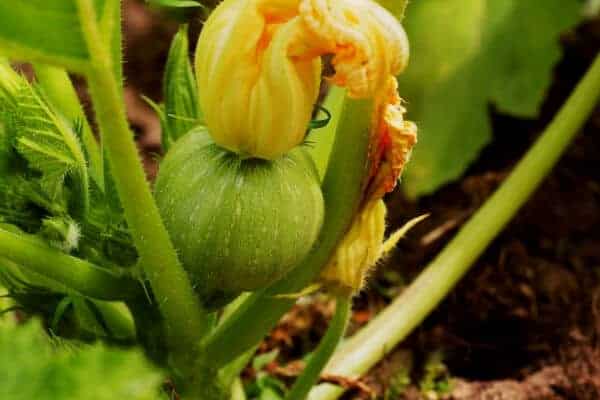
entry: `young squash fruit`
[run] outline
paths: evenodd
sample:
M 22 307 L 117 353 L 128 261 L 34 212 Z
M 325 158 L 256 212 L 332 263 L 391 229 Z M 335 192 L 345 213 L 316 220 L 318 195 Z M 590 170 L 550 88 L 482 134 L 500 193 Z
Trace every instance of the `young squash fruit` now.
M 155 184 L 155 197 L 168 231 L 196 291 L 207 307 L 211 308 L 222 305 L 241 292 L 262 288 L 281 278 L 304 258 L 315 243 L 323 220 L 324 204 L 317 171 L 312 159 L 301 146 L 274 160 L 242 157 L 215 144 L 205 128 L 196 128 L 178 140 L 170 150 L 163 161 Z

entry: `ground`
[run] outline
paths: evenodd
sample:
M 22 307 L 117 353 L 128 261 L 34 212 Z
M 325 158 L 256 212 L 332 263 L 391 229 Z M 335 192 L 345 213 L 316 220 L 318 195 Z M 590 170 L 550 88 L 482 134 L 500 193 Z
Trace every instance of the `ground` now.
M 600 108 L 598 106 L 586 126 L 542 186 L 513 221 L 494 242 L 458 286 L 416 332 L 360 382 L 346 382 L 353 387 L 346 398 L 351 399 L 375 396 L 392 399 L 446 398 L 460 400 L 493 399 L 521 400 L 600 399 L 600 166 Z M 415 216 L 430 212 L 430 218 L 413 230 L 370 280 L 369 287 L 356 298 L 351 331 L 364 324 L 410 282 L 502 181 L 556 112 L 600 49 L 600 18 L 585 24 L 562 37 L 566 55 L 555 71 L 554 81 L 538 120 L 521 120 L 497 114 L 491 104 L 489 110 L 494 126 L 494 139 L 463 178 L 418 201 L 410 201 L 398 190 L 386 198 L 390 211 L 390 229 L 396 228 Z M 141 144 L 150 178 L 156 173 L 155 157 L 159 150 L 159 124 L 152 112 L 139 97 L 142 93 L 156 100 L 160 99 L 162 70 L 170 40 L 177 26 L 174 21 L 148 10 L 135 0 L 125 1 L 126 77 L 129 118 Z M 333 306 L 322 296 L 315 296 L 297 305 L 261 346 L 261 353 L 278 347 L 281 356 L 265 368 L 285 381 L 299 371 L 294 360 L 313 347 L 325 328 Z M 324 377 L 333 381 L 340 377 Z

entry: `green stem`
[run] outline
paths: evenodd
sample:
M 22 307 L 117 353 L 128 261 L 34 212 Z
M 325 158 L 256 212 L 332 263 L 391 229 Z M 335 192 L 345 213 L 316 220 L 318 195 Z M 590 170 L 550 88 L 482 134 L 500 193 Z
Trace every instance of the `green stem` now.
M 239 378 L 238 378 L 234 380 L 232 387 L 232 389 L 231 400 L 246 400 L 246 396 L 242 382 Z
M 458 234 L 399 297 L 357 334 L 343 344 L 330 363 L 327 371 L 335 375 L 358 376 L 367 371 L 387 354 L 402 340 L 410 334 L 441 301 L 464 275 L 491 242 L 495 238 L 532 194 L 557 162 L 596 104 L 600 95 L 600 56 L 597 56 L 592 66 L 549 126 L 501 186 L 463 227 Z M 312 391 L 309 400 L 331 400 L 343 393 L 343 389 L 332 385 L 320 385 Z
M 101 314 L 111 334 L 120 340 L 133 343 L 137 336 L 135 324 L 131 314 L 125 304 L 121 303 L 98 301 L 94 300 L 93 302 L 95 306 Z
M 317 384 L 322 371 L 338 346 L 344 335 L 350 315 L 352 300 L 352 293 L 345 293 L 336 296 L 336 311 L 325 335 L 319 344 L 302 373 L 297 379 L 285 399 L 288 400 L 305 400 L 312 387 Z
M 198 342 L 208 329 L 207 314 L 201 307 L 195 295 L 187 275 L 178 260 L 176 253 L 161 219 L 144 174 L 132 133 L 129 129 L 125 113 L 125 108 L 114 71 L 111 54 L 97 26 L 93 0 L 77 0 L 81 24 L 88 48 L 92 58 L 92 66 L 87 75 L 90 90 L 95 108 L 97 120 L 125 215 L 137 249 L 140 255 L 140 263 L 151 286 L 161 312 L 165 320 L 168 344 L 173 353 L 173 361 L 183 374 L 188 374 L 193 363 Z
M 361 203 L 364 190 L 365 178 L 368 173 L 368 148 L 370 140 L 370 116 L 372 112 L 372 102 L 368 100 L 358 100 L 346 99 L 341 112 L 342 116 L 337 126 L 335 142 L 322 186 L 325 202 L 325 219 L 318 241 L 318 246 L 287 276 L 269 288 L 251 295 L 224 321 L 215 330 L 203 344 L 204 357 L 216 366 L 220 367 L 231 361 L 258 343 L 294 303 L 295 299 L 276 297 L 281 293 L 297 293 L 307 286 L 318 274 L 321 268 L 326 264 L 338 243 L 349 227 Z
M 0 228 L 0 256 L 9 260 L 27 270 L 42 276 L 68 289 L 87 297 L 103 300 L 120 300 L 132 298 L 141 294 L 141 287 L 138 282 L 128 277 L 118 276 L 102 268 L 80 259 L 63 253 L 31 238 L 27 238 Z
M 233 383 L 236 378 L 238 378 L 255 354 L 258 347 L 257 345 L 239 356 L 236 359 L 229 363 L 219 371 L 219 376 L 224 385 L 229 385 Z

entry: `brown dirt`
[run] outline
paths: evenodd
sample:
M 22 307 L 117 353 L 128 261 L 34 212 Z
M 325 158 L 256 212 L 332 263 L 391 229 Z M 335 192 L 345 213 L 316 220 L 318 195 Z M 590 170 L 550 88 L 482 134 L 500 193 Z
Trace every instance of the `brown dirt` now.
M 392 390 L 398 383 L 398 375 L 409 366 L 411 382 L 419 382 L 423 377 L 427 358 L 435 351 L 442 355 L 445 368 L 441 378 L 453 377 L 449 393 L 440 397 L 459 400 L 499 399 L 516 400 L 600 399 L 600 166 L 600 106 L 553 172 L 516 218 L 493 243 L 454 291 L 414 334 L 364 380 L 370 390 L 353 390 L 347 399 L 376 395 L 390 399 L 434 398 L 432 393 L 423 394 L 414 383 L 400 392 Z M 521 120 L 497 114 L 490 108 L 494 126 L 494 139 L 461 181 L 450 184 L 430 196 L 411 203 L 398 190 L 388 198 L 392 230 L 425 211 L 432 216 L 412 231 L 396 252 L 371 281 L 370 288 L 357 298 L 351 330 L 363 324 L 396 295 L 448 241 L 460 226 L 496 188 L 559 108 L 600 48 L 600 19 L 586 24 L 564 37 L 565 58 L 556 69 L 554 82 L 538 120 Z M 147 155 L 159 150 L 158 123 L 148 107 L 138 100 L 140 92 L 159 100 L 162 70 L 170 38 L 176 29 L 176 23 L 130 0 L 125 2 L 125 18 L 127 100 L 131 122 Z M 281 349 L 280 363 L 293 360 L 312 347 L 323 332 L 331 312 L 330 304 L 316 300 L 296 306 L 262 346 L 263 352 L 276 347 Z M 146 157 L 149 174 L 153 175 L 156 166 L 151 157 Z

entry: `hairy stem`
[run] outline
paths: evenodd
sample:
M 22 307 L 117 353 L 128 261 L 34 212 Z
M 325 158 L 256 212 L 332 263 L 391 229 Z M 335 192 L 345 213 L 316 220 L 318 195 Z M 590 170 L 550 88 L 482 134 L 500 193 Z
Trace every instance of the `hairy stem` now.
M 50 247 L 39 241 L 0 228 L 0 256 L 20 266 L 26 270 L 42 276 L 64 287 L 87 297 L 103 300 L 123 300 L 138 296 L 142 293 L 142 289 L 138 282 L 131 278 L 118 276 L 105 269 L 96 266 L 86 261 L 70 256 Z
M 286 400 L 305 400 L 312 387 L 317 384 L 322 371 L 338 346 L 344 335 L 350 315 L 352 300 L 352 293 L 345 293 L 336 296 L 336 311 L 325 335 L 319 344 L 302 373 L 297 379 L 286 397 Z
M 116 185 L 135 244 L 140 256 L 140 263 L 150 284 L 165 322 L 169 347 L 172 352 L 174 365 L 184 376 L 190 373 L 195 360 L 195 350 L 200 339 L 208 330 L 207 314 L 200 305 L 194 293 L 187 275 L 178 260 L 176 253 L 161 219 L 144 174 L 132 133 L 128 127 L 123 100 L 118 81 L 115 75 L 110 51 L 97 25 L 93 0 L 77 0 L 81 24 L 89 51 L 92 56 L 92 65 L 87 77 L 102 137 Z
M 456 236 L 399 297 L 365 327 L 344 344 L 335 355 L 327 369 L 331 374 L 354 376 L 361 375 L 378 362 L 402 340 L 409 335 L 440 302 L 463 276 L 491 242 L 501 231 L 536 189 L 557 162 L 596 104 L 600 95 L 600 56 L 597 57 L 592 66 L 555 118 L 501 186 L 463 227 Z M 343 389 L 333 385 L 320 385 L 311 392 L 309 400 L 333 400 L 343 393 Z

